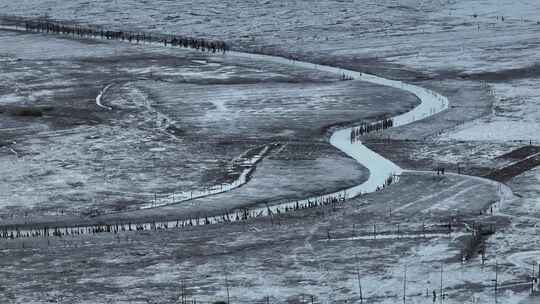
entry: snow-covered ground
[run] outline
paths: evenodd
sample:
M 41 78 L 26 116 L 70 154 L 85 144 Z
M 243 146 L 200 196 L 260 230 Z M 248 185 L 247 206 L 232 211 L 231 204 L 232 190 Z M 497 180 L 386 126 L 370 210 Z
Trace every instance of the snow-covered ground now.
M 396 116 L 389 116 L 393 121 L 393 126 L 397 127 L 406 125 L 429 117 L 445 110 L 449 107 L 449 102 L 447 98 L 429 89 L 364 73 L 346 69 L 317 64 L 301 61 L 293 61 L 282 57 L 236 52 L 232 52 L 230 55 L 299 66 L 318 70 L 348 77 L 354 80 L 358 80 L 402 90 L 413 94 L 420 100 L 420 104 L 411 110 Z M 330 138 L 330 143 L 360 163 L 370 171 L 369 179 L 360 185 L 345 190 L 349 197 L 353 197 L 365 193 L 373 192 L 383 187 L 389 177 L 401 174 L 402 169 L 389 160 L 370 150 L 359 141 L 352 142 L 350 134 L 353 128 L 346 128 L 334 132 Z M 318 198 L 309 198 L 299 204 L 304 205 L 309 201 L 314 201 Z M 329 196 L 335 196 L 340 193 L 336 193 Z
M 535 143 L 540 143 L 540 85 L 537 77 L 534 79 L 526 78 L 491 84 L 495 100 L 492 111 L 490 115 L 471 122 L 466 123 L 442 135 L 442 139 L 457 140 L 495 141 L 532 141 Z
M 333 73 L 338 77 L 346 77 L 405 91 L 415 95 L 420 100 L 420 104 L 409 111 L 391 118 L 395 127 L 412 123 L 436 114 L 448 108 L 449 103 L 447 98 L 428 89 L 405 83 L 355 71 L 323 65 L 299 61 L 293 61 L 283 57 L 256 54 L 230 51 L 229 56 L 248 58 L 252 60 L 270 61 L 280 64 L 297 66 L 308 69 L 313 69 L 323 72 Z M 330 143 L 360 163 L 370 171 L 368 180 L 357 186 L 321 196 L 307 198 L 303 200 L 279 205 L 272 211 L 261 208 L 262 213 L 268 211 L 270 215 L 285 206 L 291 207 L 295 205 L 305 206 L 314 201 L 322 201 L 330 197 L 335 197 L 343 195 L 351 197 L 375 191 L 384 187 L 389 177 L 400 175 L 401 169 L 390 161 L 370 150 L 359 141 L 354 142 L 349 138 L 353 129 L 349 128 L 334 132 L 330 138 Z M 247 180 L 247 176 L 251 169 L 242 171 L 238 179 L 229 184 L 223 185 L 200 192 L 188 191 L 179 193 L 177 197 L 182 201 L 228 191 L 244 184 Z M 153 110 L 146 97 L 142 97 L 142 106 L 149 112 L 156 112 L 157 125 L 161 126 L 164 120 L 168 126 L 172 124 L 169 116 Z M 155 199 L 152 203 L 143 205 L 142 209 L 163 206 L 176 202 L 172 193 L 171 198 L 167 197 L 159 202 Z M 113 84 L 109 84 L 99 92 L 96 98 L 96 105 L 111 111 L 112 107 L 102 105 L 102 97 Z M 261 211 L 254 210 L 256 215 Z M 171 134 L 174 138 L 178 139 L 175 135 Z M 256 162 L 260 161 L 259 157 Z
M 186 279 L 191 294 L 208 301 L 224 298 L 226 281 L 235 302 L 265 302 L 265 291 L 273 302 L 309 303 L 313 295 L 318 302 L 339 303 L 358 301 L 358 277 L 354 269 L 359 266 L 365 295 L 374 303 L 401 303 L 405 264 L 407 268 L 406 301 L 412 303 L 431 303 L 430 292 L 439 289 L 440 265 L 444 271 L 443 288 L 449 296 L 445 303 L 486 303 L 492 301 L 495 260 L 499 262 L 499 303 L 517 303 L 527 295 L 529 268 L 537 253 L 538 169 L 513 179 L 509 186 L 520 196 L 510 199 L 508 190 L 483 180 L 451 175 L 405 172 L 400 183 L 384 191 L 354 200 L 342 210 L 314 210 L 303 218 L 301 214 L 258 220 L 251 224 L 208 227 L 180 232 L 151 232 L 153 236 L 126 233 L 117 238 L 104 236 L 97 239 L 56 240 L 56 246 L 43 256 L 23 247 L 43 248 L 45 243 L 5 243 L 7 256 L 2 262 L 9 277 L 25 284 L 29 292 L 18 296 L 18 302 L 65 296 L 71 302 L 84 302 L 80 297 L 93 298 L 95 302 L 120 301 L 131 302 L 159 297 L 177 298 L 180 280 Z M 510 140 L 537 140 L 538 92 L 534 63 L 538 58 L 538 15 L 540 7 L 536 1 L 487 0 L 421 1 L 406 0 L 360 1 L 227 1 L 169 2 L 104 1 L 94 2 L 52 0 L 37 4 L 32 0 L 15 2 L 0 1 L 0 8 L 7 14 L 42 16 L 127 28 L 220 38 L 232 42 L 233 47 L 265 52 L 293 54 L 302 59 L 371 73 L 431 88 L 444 87 L 445 92 L 474 90 L 475 94 L 451 94 L 450 104 L 459 106 L 420 123 L 393 131 L 413 140 L 411 153 L 393 154 L 388 162 L 359 144 L 354 151 L 345 134 L 335 143 L 354 158 L 370 156 L 368 166 L 372 172 L 400 172 L 396 163 L 419 155 L 441 162 L 480 165 L 488 169 L 496 162 L 491 159 L 523 143 L 505 143 Z M 226 56 L 212 59 L 194 59 L 212 66 L 209 70 L 135 67 L 121 70 L 150 78 L 164 77 L 182 81 L 202 78 L 213 81 L 248 80 L 241 73 L 257 74 L 265 81 L 291 81 L 290 71 L 250 68 L 236 73 L 228 65 L 238 57 Z M 133 84 L 148 94 L 151 108 L 148 115 L 130 117 L 156 124 L 155 113 L 168 113 L 165 124 L 182 121 L 170 110 L 176 106 L 163 100 L 180 100 L 184 89 L 191 104 L 197 97 L 195 88 L 182 84 L 169 91 L 158 85 L 132 82 L 107 91 L 103 104 L 113 107 L 123 105 L 132 110 L 140 106 L 116 98 Z M 483 266 L 478 257 L 462 265 L 459 257 L 463 245 L 460 240 L 476 222 L 496 225 L 499 230 L 487 243 L 487 263 Z M 212 90 L 209 103 L 198 107 L 211 109 L 212 115 L 204 116 L 204 124 L 226 121 L 219 113 L 235 110 L 225 89 Z M 323 84 L 309 96 L 292 94 L 301 87 L 293 84 L 283 91 L 268 89 L 260 94 L 317 100 L 337 98 L 321 93 L 328 88 Z M 424 240 L 412 236 L 426 222 L 430 228 L 456 219 L 458 233 L 445 238 L 437 230 Z M 368 236 L 373 224 L 387 233 L 377 241 L 353 235 L 358 230 Z M 250 102 L 262 86 L 241 84 L 233 89 L 246 94 Z M 56 291 L 47 290 L 34 279 L 35 272 L 56 284 Z M 23 98 L 11 91 L 1 91 L 7 104 L 22 102 Z M 467 108 L 467 98 L 476 108 L 493 106 L 490 115 L 476 119 L 481 111 Z M 62 269 L 73 285 L 65 284 L 50 267 L 52 256 L 54 269 Z M 275 99 L 267 109 L 257 105 L 250 115 L 274 111 Z M 18 144 L 5 151 L 13 158 L 25 152 Z M 32 102 L 52 96 L 45 91 L 28 95 Z M 321 176 L 328 170 L 341 168 L 319 160 Z M 280 105 L 275 114 L 282 115 L 298 104 Z M 99 84 L 90 100 L 95 107 L 95 97 L 111 80 Z M 463 122 L 468 116 L 459 112 L 478 111 L 473 122 Z M 18 292 L 7 283 L 6 299 Z M 432 130 L 437 119 L 444 120 L 443 129 Z M 421 143 L 441 132 L 440 141 Z M 246 128 L 256 135 L 265 129 L 251 126 Z M 294 136 L 294 130 L 282 130 L 281 136 Z M 485 213 L 494 202 L 494 216 Z M 36 54 L 35 50 L 26 49 L 20 54 Z M 339 84 L 340 90 L 357 82 Z M 385 144 L 387 149 L 396 149 L 398 144 Z M 9 120 L 9 129 L 21 127 Z M 383 93 L 369 91 L 366 95 L 378 96 Z M 313 120 L 333 119 L 331 114 Z M 317 81 L 329 81 L 327 73 Z M 382 175 L 371 177 L 372 181 L 383 179 Z M 0 88 L 13 87 L 13 80 Z M 349 116 L 341 122 L 352 125 Z M 65 250 L 73 252 L 66 261 Z M 422 113 L 433 114 L 431 107 Z M 320 185 L 315 177 L 310 183 Z M 327 241 L 331 236 L 340 241 Z M 416 133 L 407 130 L 422 129 Z
M 171 50 L 151 46 L 136 46 L 132 49 L 122 44 L 105 45 L 94 41 L 82 41 L 71 46 L 78 51 L 71 55 L 27 51 L 17 54 L 21 60 L 4 62 L 6 79 L 1 88 L 3 106 L 38 106 L 52 109 L 43 118 L 22 120 L 8 115 L 1 125 L 10 144 L 3 149 L 4 187 L 3 205 L 11 209 L 5 213 L 27 213 L 26 207 L 35 211 L 80 213 L 81 208 L 123 210 L 139 205 L 146 206 L 170 204 L 173 197 L 183 200 L 194 193 L 216 194 L 231 185 L 243 185 L 248 172 L 238 164 L 234 172 L 228 172 L 232 159 L 250 149 L 281 141 L 318 139 L 325 136 L 324 129 L 333 124 L 377 116 L 389 110 L 399 112 L 404 111 L 418 102 L 413 95 L 402 97 L 403 103 L 392 102 L 400 91 L 358 82 L 340 82 L 338 76 L 306 69 L 298 66 L 289 67 L 273 63 L 256 64 L 248 59 L 242 65 L 232 64 L 228 58 L 215 57 L 202 60 L 197 53 L 180 50 L 179 54 L 188 54 L 189 58 L 174 57 Z M 52 49 L 62 47 L 64 39 L 42 35 L 3 32 L 3 51 L 9 54 L 32 37 L 32 43 Z M 114 56 L 115 49 L 124 54 L 123 64 L 109 66 L 100 57 Z M 334 184 L 339 189 L 361 180 L 361 167 L 359 173 L 350 172 L 343 180 L 342 185 Z M 317 165 L 321 172 L 313 177 L 318 183 L 326 180 L 325 168 Z M 216 169 L 223 170 L 233 179 L 222 179 Z M 334 161 L 349 163 L 345 156 L 331 157 Z M 228 71 L 228 83 L 221 83 L 223 71 Z M 31 188 L 15 180 L 33 180 Z M 310 180 L 306 189 L 319 190 Z M 92 51 L 85 44 L 97 43 L 98 47 Z M 140 59 L 140 55 L 150 60 L 150 67 Z M 22 89 L 12 83 L 30 83 Z M 294 183 L 304 183 L 299 178 L 287 180 Z M 189 160 L 178 158 L 179 154 L 189 156 Z M 204 75 L 200 80 L 194 76 L 199 72 Z M 36 95 L 38 89 L 49 93 Z M 315 111 L 318 120 L 310 119 Z M 284 127 L 283 119 L 292 122 Z M 237 120 L 223 119 L 236 116 Z M 11 96 L 19 98 L 15 103 Z M 166 174 L 158 173 L 165 168 Z
M 460 239 L 471 233 L 457 222 L 450 235 L 444 224 L 447 214 L 433 220 L 419 212 L 452 195 L 452 191 L 443 192 L 453 186 L 462 189 L 474 184 L 470 179 L 459 176 L 434 177 L 433 173 L 420 175 L 405 173 L 403 182 L 380 193 L 366 196 L 336 208 L 307 210 L 286 216 L 263 218 L 238 225 L 212 225 L 196 228 L 173 229 L 141 233 L 127 232 L 114 236 L 110 234 L 70 237 L 63 240 L 52 238 L 49 245 L 47 265 L 33 251 L 48 246 L 44 239 L 27 240 L 24 250 L 14 242 L 2 242 L 10 256 L 0 262 L 11 278 L 21 279 L 26 275 L 39 271 L 63 293 L 67 300 L 79 302 L 80 296 L 101 303 L 109 299 L 128 302 L 155 296 L 166 298 L 178 296 L 177 292 L 183 278 L 189 294 L 200 302 L 222 299 L 226 294 L 224 282 L 228 280 L 231 300 L 240 303 L 261 302 L 267 294 L 274 302 L 301 301 L 301 297 L 317 302 L 342 303 L 358 300 L 358 278 L 355 268 L 359 268 L 364 298 L 373 303 L 393 303 L 402 296 L 404 269 L 407 265 L 407 302 L 417 303 L 430 302 L 433 289 L 439 294 L 441 263 L 443 267 L 443 291 L 450 296 L 444 303 L 471 303 L 472 296 L 486 301 L 492 297 L 492 282 L 494 278 L 495 248 L 488 246 L 488 260 L 483 267 L 478 258 L 461 264 L 459 259 L 461 247 Z M 514 303 L 526 294 L 513 292 L 509 287 L 523 285 L 523 271 L 503 262 L 503 257 L 499 255 L 499 303 Z M 488 182 L 469 192 L 476 194 L 456 197 L 459 202 L 454 208 L 462 214 L 478 214 L 478 202 L 487 203 L 498 196 L 491 196 L 495 189 Z M 39 296 L 55 298 L 32 277 L 28 280 L 27 293 L 16 295 L 20 301 L 34 299 Z M 388 209 L 418 201 L 418 202 L 388 216 Z M 24 256 L 26 273 L 17 272 L 22 263 L 14 256 Z M 426 198 L 420 202 L 417 195 L 421 189 Z M 59 270 L 65 271 L 62 279 L 55 276 Z M 55 271 L 41 268 L 53 264 Z M 10 285 L 6 294 L 14 294 L 14 289 Z M 61 283 L 67 276 L 71 284 Z M 62 254 L 69 248 L 71 255 Z
M 164 1 L 152 2 L 151 6 L 157 5 L 157 9 L 146 9 L 150 4 L 142 4 L 131 1 L 102 1 L 90 6 L 84 1 L 49 1 L 36 6 L 34 1 L 0 2 L 0 6 L 6 14 L 29 16 L 48 16 L 62 20 L 70 20 L 117 27 L 217 38 L 231 42 L 234 47 L 258 51 L 293 54 L 311 61 L 325 61 L 362 70 L 374 70 L 384 74 L 411 77 L 415 71 L 423 77 L 450 78 L 474 75 L 493 89 L 495 101 L 491 115 L 446 131 L 442 139 L 495 141 L 516 140 L 538 140 L 534 113 L 538 112 L 537 72 L 527 73 L 515 80 L 499 81 L 491 77 L 521 68 L 534 68 L 538 55 L 540 25 L 538 16 L 540 9 L 534 0 L 417 1 L 412 0 L 356 1 L 320 1 L 312 4 L 302 0 L 288 1 L 287 4 L 255 0 L 238 2 L 232 1 L 199 1 L 195 4 L 181 1 Z

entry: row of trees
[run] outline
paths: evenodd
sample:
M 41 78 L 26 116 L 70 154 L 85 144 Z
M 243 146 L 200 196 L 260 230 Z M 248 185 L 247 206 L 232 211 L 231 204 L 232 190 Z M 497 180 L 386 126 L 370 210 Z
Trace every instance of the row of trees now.
M 110 40 L 117 40 L 133 42 L 157 42 L 162 43 L 166 46 L 171 46 L 189 48 L 215 53 L 218 52 L 224 52 L 228 50 L 228 46 L 225 42 L 217 40 L 211 40 L 200 38 L 186 37 L 178 35 L 163 35 L 125 31 L 113 31 L 100 29 L 88 26 L 70 25 L 63 24 L 46 20 L 35 21 L 29 20 L 25 20 L 24 24 L 26 31 L 32 31 L 46 33 L 70 35 L 82 38 L 86 37 L 91 38 L 98 38 Z
M 343 73 L 341 76 L 340 80 L 345 81 L 350 80 L 354 80 L 354 78 L 352 76 L 348 75 L 347 75 Z
M 284 213 L 291 212 L 302 209 L 320 207 L 338 204 L 344 202 L 346 198 L 345 193 L 334 196 L 330 196 L 313 200 L 309 200 L 305 203 L 301 203 L 297 202 L 294 206 L 274 207 L 268 207 L 266 212 L 259 210 L 250 210 L 246 208 L 239 211 L 226 212 L 220 216 L 209 217 L 207 216 L 173 221 L 165 220 L 158 222 L 154 220 L 150 223 L 135 224 L 129 223 L 102 224 L 86 225 L 79 227 L 49 227 L 24 229 L 4 227 L 0 232 L 0 238 L 9 239 L 56 236 L 57 237 L 81 235 L 90 235 L 104 233 L 117 233 L 127 231 L 136 231 L 159 230 L 173 228 L 182 228 L 209 225 L 216 223 L 231 223 L 245 221 L 249 219 L 264 216 L 276 216 Z
M 272 217 L 309 208 L 325 208 L 330 207 L 333 209 L 347 200 L 347 194 L 345 191 L 340 193 L 309 199 L 302 202 L 297 201 L 296 203 L 279 206 L 267 207 L 266 210 L 260 208 L 256 209 L 245 209 L 226 212 L 218 216 L 204 216 L 186 219 L 153 221 L 149 223 L 121 223 L 107 224 L 81 225 L 77 227 L 37 227 L 31 228 L 3 227 L 0 231 L 0 238 L 9 239 L 56 236 L 57 237 L 81 235 L 90 235 L 104 233 L 116 233 L 128 231 L 137 231 L 160 230 L 172 228 L 183 228 L 201 226 L 219 223 L 234 223 L 265 216 Z M 384 185 L 377 187 L 377 192 L 396 182 L 397 176 L 391 175 L 385 181 Z
M 392 118 L 388 118 L 374 123 L 368 124 L 363 123 L 361 126 L 351 128 L 350 137 L 351 142 L 354 142 L 358 140 L 358 138 L 362 136 L 371 132 L 384 130 L 385 129 L 393 127 L 394 123 Z

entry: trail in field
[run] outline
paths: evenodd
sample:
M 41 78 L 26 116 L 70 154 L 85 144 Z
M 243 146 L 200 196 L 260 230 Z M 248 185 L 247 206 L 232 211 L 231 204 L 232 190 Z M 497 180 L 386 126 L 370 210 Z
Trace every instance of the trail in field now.
M 103 105 L 102 102 L 102 98 L 103 96 L 107 91 L 113 84 L 108 84 L 110 85 L 105 86 L 100 92 L 97 96 L 95 100 L 96 100 L 96 104 L 100 107 L 109 110 L 109 111 L 113 109 L 112 108 L 108 106 Z
M 523 251 L 525 252 L 520 252 L 510 255 L 506 258 L 507 261 L 525 270 L 532 270 L 534 266 L 535 270 L 537 266 L 540 262 L 540 251 Z

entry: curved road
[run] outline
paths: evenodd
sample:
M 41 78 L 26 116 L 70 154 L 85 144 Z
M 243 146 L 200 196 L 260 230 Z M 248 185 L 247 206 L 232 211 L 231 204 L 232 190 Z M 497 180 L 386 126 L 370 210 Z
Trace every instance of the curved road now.
M 356 71 L 323 65 L 306 62 L 290 60 L 282 57 L 231 51 L 225 55 L 273 62 L 277 63 L 290 65 L 332 73 L 340 76 L 345 75 L 352 79 L 395 88 L 403 90 L 413 94 L 420 99 L 421 103 L 410 111 L 403 114 L 392 117 L 394 127 L 405 125 L 431 116 L 447 109 L 449 105 L 449 101 L 446 97 L 428 89 L 399 81 L 386 79 L 381 77 Z M 370 173 L 368 180 L 361 184 L 345 190 L 347 197 L 353 197 L 362 194 L 376 191 L 378 187 L 384 185 L 386 180 L 389 176 L 402 174 L 403 170 L 393 162 L 385 158 L 368 148 L 359 141 L 351 142 L 350 139 L 351 128 L 345 128 L 334 132 L 330 138 L 330 142 L 333 146 L 342 151 L 368 169 Z M 312 201 L 318 198 L 310 198 Z M 332 193 L 331 195 L 335 195 L 338 193 Z

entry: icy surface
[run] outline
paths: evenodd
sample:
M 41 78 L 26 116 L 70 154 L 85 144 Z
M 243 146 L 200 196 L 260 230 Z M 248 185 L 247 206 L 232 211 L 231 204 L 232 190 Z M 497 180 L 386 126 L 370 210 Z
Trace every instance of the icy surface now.
M 492 112 L 489 116 L 467 123 L 443 135 L 442 139 L 467 140 L 492 141 L 512 141 L 519 140 L 540 142 L 540 85 L 538 79 L 523 79 L 491 84 L 494 91 L 495 102 Z

